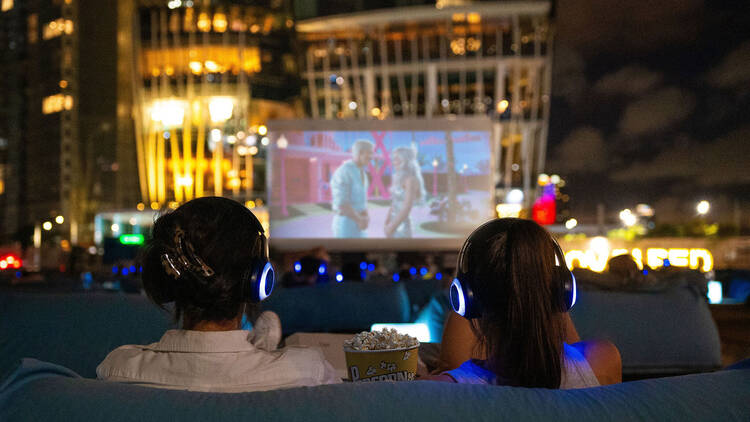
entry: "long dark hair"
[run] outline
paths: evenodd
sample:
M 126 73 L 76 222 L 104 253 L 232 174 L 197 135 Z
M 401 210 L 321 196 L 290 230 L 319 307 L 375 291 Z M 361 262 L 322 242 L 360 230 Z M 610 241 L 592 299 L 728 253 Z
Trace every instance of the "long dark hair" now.
M 487 358 L 488 369 L 493 370 L 503 384 L 528 387 L 559 388 L 561 381 L 561 369 L 565 326 L 563 314 L 555 308 L 554 290 L 551 285 L 555 264 L 555 244 L 549 233 L 533 221 L 513 218 L 497 219 L 482 230 L 490 230 L 482 242 L 473 242 L 465 252 L 470 270 L 470 285 L 482 310 L 481 317 L 472 321 L 472 327 Z
M 167 303 L 174 302 L 174 318 L 176 322 L 183 318 L 183 325 L 191 325 L 201 321 L 224 321 L 234 319 L 248 306 L 243 277 L 253 261 L 265 255 L 259 231 L 260 224 L 252 212 L 241 204 L 226 198 L 216 197 L 204 197 L 189 201 L 173 211 L 158 218 L 153 226 L 152 237 L 141 252 L 140 259 L 143 270 L 143 286 L 149 298 L 163 309 Z M 170 273 L 169 266 L 164 262 L 163 255 L 168 253 L 173 261 L 177 261 L 175 235 L 179 229 L 183 234 L 184 249 L 191 248 L 190 252 L 209 267 L 213 274 L 208 276 L 199 269 L 181 267 L 179 276 Z M 195 257 L 189 255 L 188 260 L 196 261 Z M 250 312 L 257 311 L 251 307 Z

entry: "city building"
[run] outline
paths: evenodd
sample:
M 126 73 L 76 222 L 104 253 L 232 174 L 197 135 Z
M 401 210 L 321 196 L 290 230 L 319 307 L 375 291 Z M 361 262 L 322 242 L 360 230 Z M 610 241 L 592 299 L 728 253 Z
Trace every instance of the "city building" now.
M 494 121 L 493 140 L 495 151 L 497 197 L 499 201 L 514 188 L 523 189 L 525 209 L 529 208 L 534 199 L 537 176 L 544 169 L 550 104 L 552 41 L 552 7 L 550 1 L 513 1 L 491 2 L 449 1 L 412 1 L 392 1 L 389 7 L 383 9 L 382 3 L 309 1 L 296 2 L 297 29 L 302 51 L 302 90 L 307 114 L 314 119 L 432 119 L 484 115 Z
M 123 0 L 113 4 L 89 0 L 2 1 L 0 12 L 0 68 L 4 76 L 0 82 L 0 202 L 2 219 L 2 241 L 39 242 L 53 240 L 59 245 L 86 244 L 115 233 L 103 233 L 95 227 L 95 214 L 173 206 L 202 195 L 224 195 L 252 205 L 265 188 L 265 120 L 297 116 L 301 107 L 293 102 L 299 93 L 296 58 L 293 52 L 294 22 L 290 3 L 283 0 L 256 1 L 188 0 Z
M 137 179 L 140 187 L 138 209 L 172 207 L 193 198 L 208 195 L 226 196 L 244 202 L 256 200 L 265 188 L 265 148 L 268 144 L 264 122 L 269 119 L 294 117 L 298 114 L 293 101 L 299 94 L 296 60 L 293 50 L 294 22 L 290 3 L 278 0 L 256 2 L 244 1 L 155 1 L 121 2 L 119 8 L 133 7 L 134 13 L 120 13 L 118 45 L 122 78 L 119 82 L 120 127 L 124 135 L 133 124 L 133 144 L 137 159 Z
M 63 247 L 90 237 L 93 230 L 93 216 L 97 209 L 117 206 L 126 203 L 126 190 L 117 187 L 131 176 L 120 170 L 119 162 L 126 158 L 114 132 L 116 105 L 115 77 L 116 57 L 114 53 L 116 18 L 115 11 L 104 2 L 85 0 L 45 0 L 33 1 L 3 0 L 0 10 L 0 70 L 3 76 L 0 86 L 0 149 L 5 149 L 0 193 L 1 236 L 5 240 L 29 241 L 34 228 L 38 230 L 46 222 L 55 222 L 50 230 L 45 230 L 45 239 L 64 240 Z

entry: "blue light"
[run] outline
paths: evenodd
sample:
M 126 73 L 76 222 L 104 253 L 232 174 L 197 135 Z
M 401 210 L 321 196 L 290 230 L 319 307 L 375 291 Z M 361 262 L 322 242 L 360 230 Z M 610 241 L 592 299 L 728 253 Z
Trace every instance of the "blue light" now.
M 141 265 L 138 270 L 138 272 L 142 273 L 143 271 L 143 269 Z
M 113 266 L 112 268 L 112 272 L 113 274 L 117 274 L 119 271 L 118 267 L 117 266 Z
M 411 267 L 409 271 L 411 275 L 416 275 L 417 273 L 417 269 L 415 267 Z
M 15 274 L 16 278 L 21 278 L 23 274 L 22 273 L 21 271 L 17 271 Z
M 130 272 L 132 273 L 136 273 L 136 267 L 133 265 L 131 265 L 130 268 Z
M 320 265 L 318 269 L 319 274 L 321 274 L 322 275 L 326 273 L 326 266 L 324 265 Z
M 168 131 L 164 131 L 163 134 L 163 138 L 166 139 L 170 139 L 170 133 Z
M 364 261 L 360 263 L 360 269 L 362 270 L 366 270 L 368 266 L 367 262 Z
M 421 276 L 425 276 L 428 272 L 428 269 L 424 267 L 423 266 L 420 270 L 420 274 Z
M 371 264 L 368 265 L 367 270 L 371 272 L 373 272 L 375 269 L 375 265 L 371 263 Z
M 399 274 L 393 274 L 393 280 L 394 282 L 398 282 L 400 279 L 400 278 Z
M 129 272 L 128 268 L 123 267 L 121 272 L 123 276 L 127 276 L 129 273 Z
M 644 268 L 642 272 L 643 275 L 648 275 L 648 270 Z
M 294 271 L 298 273 L 301 272 L 302 267 L 301 266 L 300 262 L 295 262 L 294 265 Z
M 663 262 L 663 266 L 665 267 L 669 267 L 671 264 L 669 260 L 670 259 L 664 259 Z
M 442 273 L 438 273 L 435 275 L 435 279 L 439 281 L 440 279 L 441 281 L 443 277 Z
M 342 273 L 338 272 L 337 271 L 335 278 L 337 282 L 341 283 L 343 281 L 343 277 Z
M 365 271 L 361 271 L 360 274 L 361 279 L 364 280 L 366 279 L 367 275 Z

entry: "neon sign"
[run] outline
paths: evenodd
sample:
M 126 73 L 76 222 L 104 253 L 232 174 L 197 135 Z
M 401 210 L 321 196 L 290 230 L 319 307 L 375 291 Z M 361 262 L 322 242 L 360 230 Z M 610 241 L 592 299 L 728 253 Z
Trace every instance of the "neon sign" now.
M 643 269 L 644 258 L 646 263 L 650 268 L 654 269 L 664 266 L 665 259 L 670 266 L 697 269 L 706 272 L 712 270 L 714 262 L 712 254 L 707 249 L 697 248 L 672 248 L 668 249 L 662 248 L 648 248 L 644 250 L 639 248 L 610 250 L 605 248 L 594 248 L 587 250 L 568 250 L 565 254 L 566 264 L 571 270 L 575 267 L 587 269 L 597 272 L 604 271 L 610 258 L 620 255 L 630 254 L 640 269 Z

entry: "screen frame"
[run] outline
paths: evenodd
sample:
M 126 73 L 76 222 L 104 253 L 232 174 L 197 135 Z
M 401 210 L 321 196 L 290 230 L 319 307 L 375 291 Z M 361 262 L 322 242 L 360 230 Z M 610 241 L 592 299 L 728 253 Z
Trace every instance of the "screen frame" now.
M 280 132 L 291 131 L 463 131 L 483 131 L 489 133 L 490 155 L 490 167 L 494 174 L 497 163 L 497 146 L 494 138 L 500 135 L 499 122 L 494 122 L 486 116 L 472 117 L 447 116 L 442 118 L 419 119 L 349 120 L 300 119 L 288 120 L 271 120 L 266 123 L 268 130 L 267 135 L 270 141 L 267 151 L 266 166 L 266 188 L 269 213 L 269 226 L 272 227 L 273 221 L 270 212 L 272 204 L 271 196 L 273 181 L 273 170 L 272 165 Z M 341 238 L 277 238 L 272 236 L 270 228 L 268 232 L 269 246 L 275 250 L 284 251 L 301 250 L 324 246 L 327 250 L 335 252 L 358 251 L 414 251 L 418 250 L 447 251 L 459 249 L 466 237 L 428 238 L 416 238 L 406 239 L 384 238 L 349 239 Z M 486 216 L 477 223 L 477 227 L 483 223 L 495 217 L 495 208 L 488 207 Z M 489 198 L 495 198 L 494 175 L 488 187 Z

